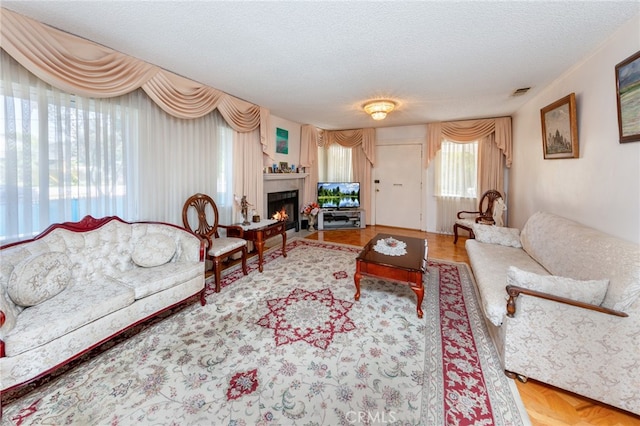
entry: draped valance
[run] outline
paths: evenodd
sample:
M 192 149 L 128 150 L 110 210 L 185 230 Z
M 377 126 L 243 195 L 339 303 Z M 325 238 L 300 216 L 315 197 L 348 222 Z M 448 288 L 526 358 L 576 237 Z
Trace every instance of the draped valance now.
M 322 132 L 322 136 L 318 141 L 318 146 L 327 146 L 333 143 L 336 143 L 342 146 L 352 148 L 361 144 L 364 153 L 369 162 L 373 165 L 375 164 L 375 128 L 368 128 L 366 129 L 342 130 L 328 131 L 326 130 Z
M 268 154 L 272 144 L 268 137 L 270 114 L 269 110 L 234 97 L 223 92 L 180 76 L 153 65 L 81 38 L 53 28 L 1 7 L 0 47 L 34 75 L 51 85 L 65 91 L 87 97 L 103 98 L 120 96 L 140 88 L 169 115 L 184 119 L 199 118 L 217 109 L 232 128 L 239 132 L 249 132 L 260 127 L 260 139 L 264 152 Z
M 427 156 L 426 160 L 427 164 L 435 157 L 441 147 L 443 139 L 459 142 L 470 142 L 484 138 L 493 133 L 495 134 L 495 144 L 502 152 L 505 157 L 505 163 L 507 167 L 511 167 L 512 161 L 512 144 L 511 117 L 503 117 L 488 119 L 459 121 L 455 122 L 437 122 L 428 124 L 427 145 Z
M 301 157 L 300 155 L 301 166 L 308 167 L 314 165 L 317 156 L 316 147 L 321 147 L 328 146 L 333 143 L 352 148 L 361 145 L 366 158 L 373 165 L 375 162 L 375 128 L 331 131 L 323 130 L 311 125 L 303 125 L 301 129 Z

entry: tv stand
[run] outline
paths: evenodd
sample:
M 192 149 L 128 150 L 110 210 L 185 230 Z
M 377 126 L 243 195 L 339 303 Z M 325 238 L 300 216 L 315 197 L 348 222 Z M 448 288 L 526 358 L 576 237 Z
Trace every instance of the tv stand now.
M 361 209 L 343 210 L 333 210 L 321 209 L 318 214 L 317 227 L 318 230 L 353 228 L 366 228 L 365 217 L 365 211 Z

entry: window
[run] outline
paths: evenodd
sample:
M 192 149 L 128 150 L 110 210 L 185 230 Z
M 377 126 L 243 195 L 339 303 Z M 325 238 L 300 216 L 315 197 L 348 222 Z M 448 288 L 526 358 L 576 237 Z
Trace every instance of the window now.
M 442 197 L 477 198 L 478 188 L 477 174 L 478 168 L 478 142 L 476 141 L 469 143 L 456 143 L 449 141 L 443 141 L 436 163 L 435 178 L 435 194 Z
M 161 221 L 182 226 L 181 212 L 184 201 L 196 192 L 208 193 L 216 200 L 223 223 L 231 223 L 233 216 L 234 132 L 217 110 L 197 119 L 182 119 L 169 115 L 140 89 L 118 97 L 99 99 L 76 96 L 54 88 L 27 71 L 5 52 L 0 49 L 0 141 L 0 244 L 31 237 L 56 222 L 77 221 L 89 214 L 97 218 L 115 215 L 127 221 Z
M 97 217 L 115 215 L 126 218 L 132 214 L 134 197 L 128 197 L 129 155 L 136 150 L 137 139 L 135 131 L 136 110 L 116 100 L 101 100 L 78 97 L 55 89 L 15 66 L 3 63 L 3 71 L 0 89 L 0 136 L 3 141 L 0 151 L 0 241 L 5 242 L 31 237 L 55 222 L 76 221 L 88 214 Z

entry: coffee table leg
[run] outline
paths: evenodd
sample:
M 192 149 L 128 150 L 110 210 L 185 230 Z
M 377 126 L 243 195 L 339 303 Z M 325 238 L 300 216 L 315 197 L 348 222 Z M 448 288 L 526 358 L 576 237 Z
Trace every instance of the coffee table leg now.
M 356 270 L 354 276 L 354 281 L 356 289 L 356 294 L 355 292 L 354 298 L 357 302 L 359 300 L 360 296 L 360 281 L 361 277 L 360 268 L 360 264 L 358 261 L 356 265 Z
M 417 297 L 417 315 L 419 318 L 423 318 L 423 312 L 421 308 L 424 296 L 424 288 L 422 280 L 422 274 L 417 274 L 416 281 L 412 287 L 411 287 Z

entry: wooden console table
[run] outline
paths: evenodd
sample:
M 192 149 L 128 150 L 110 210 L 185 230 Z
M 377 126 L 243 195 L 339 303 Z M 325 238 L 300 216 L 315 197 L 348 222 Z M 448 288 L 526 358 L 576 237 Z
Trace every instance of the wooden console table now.
M 227 236 L 232 237 L 240 237 L 246 240 L 254 243 L 255 249 L 258 253 L 259 263 L 259 272 L 263 272 L 263 256 L 265 243 L 267 239 L 277 235 L 282 235 L 282 249 L 283 257 L 287 257 L 286 250 L 286 221 L 263 220 L 262 221 L 248 225 L 234 224 L 243 228 L 243 236 L 238 231 L 231 228 L 227 230 Z

